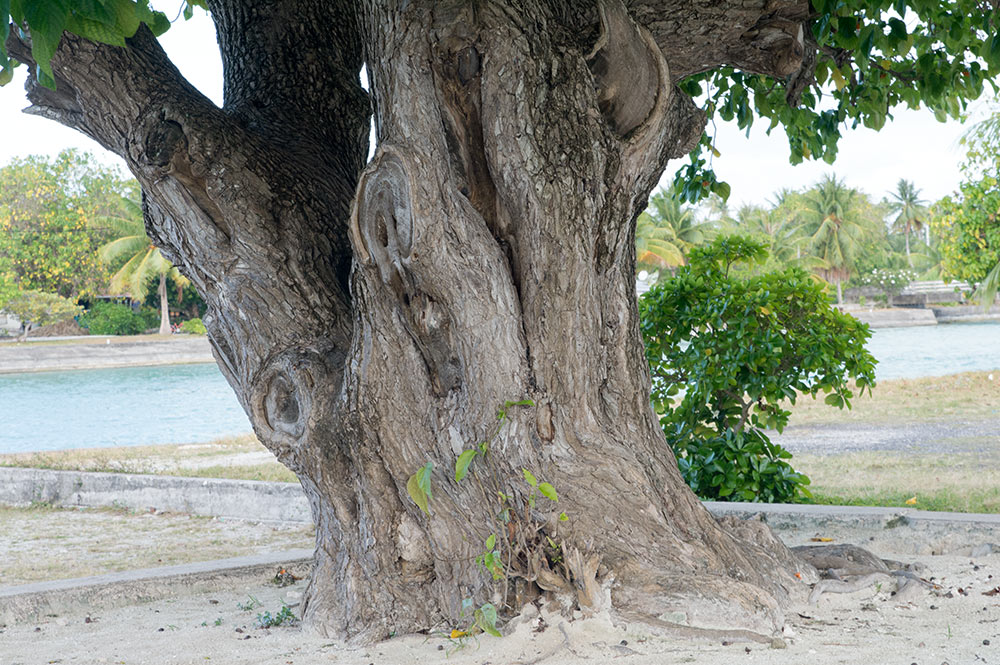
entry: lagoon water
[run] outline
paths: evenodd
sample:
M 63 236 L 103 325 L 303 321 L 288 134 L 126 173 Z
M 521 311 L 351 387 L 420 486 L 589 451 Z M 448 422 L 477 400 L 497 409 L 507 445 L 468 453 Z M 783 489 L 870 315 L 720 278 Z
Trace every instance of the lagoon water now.
M 876 368 L 876 379 L 916 378 L 927 376 L 939 376 L 969 371 L 1000 370 L 1000 322 L 985 322 L 981 323 L 955 323 L 916 327 L 875 329 L 867 347 L 879 362 Z
M 0 374 L 0 453 L 55 450 L 72 448 L 198 442 L 251 431 L 250 423 L 231 389 L 214 363 L 185 365 L 11 374 Z
M 0 375 L 0 453 L 149 444 L 199 442 L 251 431 L 250 424 L 234 394 L 214 364 L 189 365 Z M 946 324 L 926 327 L 875 329 L 868 348 L 878 360 L 877 379 L 911 378 L 980 370 L 1000 370 L 1000 322 L 975 324 Z

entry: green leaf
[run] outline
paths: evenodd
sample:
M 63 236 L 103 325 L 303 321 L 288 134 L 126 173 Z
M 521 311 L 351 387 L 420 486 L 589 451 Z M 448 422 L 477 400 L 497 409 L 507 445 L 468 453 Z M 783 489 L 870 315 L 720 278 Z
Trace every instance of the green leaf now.
M 485 545 L 486 549 L 491 551 L 494 549 L 496 542 L 496 534 L 494 533 L 487 538 Z
M 407 484 L 407 490 L 410 497 L 414 502 L 424 513 L 429 515 L 428 506 L 428 496 L 420 486 L 416 473 L 409 477 Z
M 433 469 L 433 462 L 427 462 L 422 468 L 417 471 L 415 475 L 419 488 L 425 493 L 428 498 L 432 498 L 431 486 L 430 481 L 431 480 L 430 476 Z
M 558 496 L 556 491 L 554 487 L 550 484 L 546 482 L 543 482 L 538 485 L 538 489 L 540 493 L 548 498 L 553 501 L 558 502 Z
M 469 466 L 478 453 L 478 451 L 474 449 L 470 449 L 462 452 L 456 461 L 455 468 L 455 478 L 456 482 L 461 481 L 467 474 Z
M 106 24 L 92 19 L 75 16 L 68 21 L 67 30 L 86 39 L 112 45 L 123 47 L 126 45 L 124 38 L 115 28 Z
M 0 65 L 5 71 L 9 66 L 9 61 L 7 56 L 5 44 L 9 33 L 10 17 L 9 19 L 10 9 L 10 0 L 0 0 Z
M 538 482 L 535 476 L 529 471 L 525 468 L 522 469 L 525 481 L 532 487 L 537 487 Z
M 564 512 L 561 512 L 559 516 L 559 520 L 564 522 L 569 520 L 569 516 Z
M 475 615 L 476 625 L 485 632 L 495 637 L 502 637 L 502 635 L 496 626 L 497 618 L 497 610 L 492 604 L 486 603 L 475 611 Z
M 6 67 L 1 69 L 0 70 L 0 86 L 3 86 L 11 82 L 13 78 L 13 67 Z

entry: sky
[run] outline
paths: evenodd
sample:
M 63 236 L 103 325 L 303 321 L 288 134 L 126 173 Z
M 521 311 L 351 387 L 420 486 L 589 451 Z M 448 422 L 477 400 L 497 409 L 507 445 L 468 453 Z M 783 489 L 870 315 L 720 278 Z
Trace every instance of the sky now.
M 878 201 L 893 190 L 901 177 L 913 181 L 920 190 L 922 198 L 933 201 L 956 190 L 961 177 L 959 167 L 963 154 L 958 142 L 966 127 L 955 120 L 940 124 L 930 112 L 897 109 L 894 118 L 879 133 L 863 128 L 844 131 L 837 160 L 833 165 L 812 161 L 793 166 L 789 164 L 787 139 L 779 127 L 769 137 L 764 132 L 767 122 L 757 122 L 748 139 L 734 124 L 719 123 L 715 144 L 721 155 L 713 160 L 717 176 L 731 184 L 730 210 L 744 203 L 764 204 L 776 190 L 785 187 L 795 189 L 807 187 L 831 171 Z M 0 165 L 27 154 L 55 154 L 69 146 L 91 151 L 110 164 L 123 164 L 119 159 L 82 134 L 51 121 L 19 112 L 27 103 L 23 91 L 24 67 L 20 67 L 14 82 L 0 89 Z M 211 20 L 199 9 L 194 20 L 177 22 L 160 40 L 180 71 L 211 100 L 222 104 L 222 71 Z M 673 161 L 661 181 L 662 186 L 670 185 L 674 171 L 685 163 L 686 159 Z M 983 109 L 985 104 L 977 101 L 973 109 Z

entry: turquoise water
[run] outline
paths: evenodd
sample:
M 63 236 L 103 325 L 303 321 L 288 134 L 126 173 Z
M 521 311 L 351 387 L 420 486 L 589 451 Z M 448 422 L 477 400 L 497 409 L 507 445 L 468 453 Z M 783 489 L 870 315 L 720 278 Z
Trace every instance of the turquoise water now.
M 0 374 L 0 453 L 151 444 L 198 442 L 251 431 L 250 423 L 232 391 L 215 364 L 192 364 L 161 367 L 125 368 L 20 374 Z
M 251 427 L 234 394 L 214 364 L 188 365 L 0 375 L 0 453 L 150 444 L 198 442 L 251 431 Z M 880 360 L 876 370 L 878 379 L 910 378 L 979 370 L 1000 370 L 1000 322 L 976 324 L 945 324 L 934 326 L 875 330 L 868 349 Z
M 1000 323 L 995 322 L 979 323 L 958 323 L 919 327 L 875 329 L 868 345 L 869 350 L 879 362 L 876 368 L 876 379 L 913 378 L 928 376 L 938 376 L 969 371 L 1000 370 Z

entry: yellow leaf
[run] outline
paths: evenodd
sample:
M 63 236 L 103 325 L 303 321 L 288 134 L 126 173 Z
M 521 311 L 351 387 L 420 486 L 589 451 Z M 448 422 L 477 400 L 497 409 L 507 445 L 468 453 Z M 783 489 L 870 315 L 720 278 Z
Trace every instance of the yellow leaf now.
M 838 68 L 833 68 L 831 73 L 835 84 L 836 89 L 839 91 L 843 89 L 847 84 L 846 80 L 844 76 Z
M 716 157 L 721 157 L 721 153 L 713 146 L 712 147 L 712 154 Z
M 469 633 L 457 629 L 453 629 L 450 634 L 450 639 L 457 639 L 468 636 Z
M 905 502 L 906 505 L 916 505 L 917 501 L 917 498 L 915 494 L 914 496 L 909 499 L 908 498 Z
M 835 539 L 828 537 L 813 537 L 809 539 L 812 542 L 831 542 Z
M 768 316 L 772 313 L 770 309 L 769 308 L 765 306 L 760 306 L 760 311 L 763 315 Z

